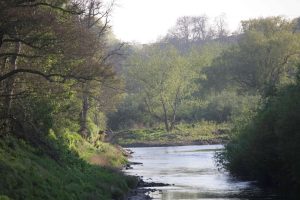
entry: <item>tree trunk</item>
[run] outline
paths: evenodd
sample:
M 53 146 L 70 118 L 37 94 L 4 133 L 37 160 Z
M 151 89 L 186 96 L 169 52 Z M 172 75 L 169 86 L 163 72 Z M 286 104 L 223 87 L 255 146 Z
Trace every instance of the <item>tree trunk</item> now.
M 0 31 L 0 49 L 3 43 L 3 40 L 4 36 L 3 32 Z
M 6 95 L 5 99 L 5 103 L 6 113 L 5 113 L 7 117 L 11 115 L 11 110 L 13 97 L 14 93 L 15 85 L 15 77 L 13 76 L 9 78 L 8 78 L 5 83 L 5 95 Z M 14 52 L 16 55 L 11 56 L 11 57 L 8 62 L 9 64 L 8 68 L 10 69 L 8 70 L 15 70 L 18 68 L 17 65 L 17 54 L 19 54 L 21 50 L 21 44 L 22 43 L 18 42 L 15 44 L 15 48 Z
M 12 114 L 11 112 L 12 108 L 13 98 L 15 87 L 15 77 L 13 76 L 3 82 L 4 96 L 3 114 L 4 120 L 3 128 L 7 133 L 11 131 L 12 127 L 13 126 L 11 122 Z M 16 70 L 17 68 L 17 54 L 19 54 L 21 50 L 21 46 L 20 42 L 16 42 L 18 43 L 15 43 L 15 47 L 14 52 L 16 55 L 12 56 L 4 62 L 5 67 L 5 69 L 7 64 L 8 71 L 9 70 Z
M 165 128 L 167 132 L 170 132 L 170 129 L 168 119 L 166 115 L 166 112 L 164 115 L 164 120 Z
M 165 103 L 162 97 L 161 96 L 161 101 L 163 109 L 164 115 L 163 113 L 164 117 L 164 121 L 165 127 L 167 132 L 170 132 L 170 130 L 167 114 L 167 110 L 165 104 Z
M 173 118 L 170 126 L 170 131 L 172 131 L 174 129 L 176 120 L 176 109 L 173 114 Z
M 86 86 L 83 86 L 82 104 L 82 110 L 80 114 L 80 128 L 79 133 L 83 136 L 81 137 L 87 138 L 89 134 L 88 128 L 87 125 L 87 118 L 89 106 L 88 97 L 88 95 L 86 91 Z
M 177 111 L 178 99 L 180 90 L 180 86 L 179 88 L 177 88 L 176 94 L 173 107 L 172 106 L 173 111 L 173 115 L 171 123 L 170 130 L 171 131 L 174 129 L 176 120 Z
M 89 107 L 88 92 L 89 88 L 87 83 L 83 83 L 82 86 L 82 110 L 80 114 L 80 128 L 79 132 L 83 138 L 87 138 L 89 136 L 89 132 L 87 124 L 87 120 Z M 86 28 L 89 29 L 91 28 L 91 23 L 92 13 L 94 6 L 94 1 L 91 1 L 88 7 L 88 11 Z

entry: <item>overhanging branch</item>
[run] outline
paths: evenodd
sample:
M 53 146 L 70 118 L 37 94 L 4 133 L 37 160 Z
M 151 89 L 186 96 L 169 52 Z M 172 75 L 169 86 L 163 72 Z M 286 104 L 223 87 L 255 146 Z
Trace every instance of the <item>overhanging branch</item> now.
M 21 73 L 25 73 L 37 75 L 42 77 L 45 79 L 50 82 L 54 82 L 63 83 L 71 79 L 76 80 L 81 82 L 92 81 L 103 82 L 103 80 L 99 79 L 93 75 L 87 76 L 83 76 L 71 74 L 65 74 L 55 73 L 47 74 L 37 70 L 29 69 L 23 69 L 19 68 L 21 69 L 16 69 L 9 72 L 1 76 L 0 77 L 0 82 L 17 74 Z M 56 80 L 52 78 L 61 78 L 61 80 Z
M 22 4 L 16 6 L 19 7 L 36 7 L 41 6 L 48 7 L 59 10 L 66 13 L 74 14 L 79 15 L 84 13 L 84 11 L 80 10 L 82 11 L 71 10 L 65 9 L 61 7 L 53 5 L 48 3 L 42 2 L 36 2 L 38 3 Z

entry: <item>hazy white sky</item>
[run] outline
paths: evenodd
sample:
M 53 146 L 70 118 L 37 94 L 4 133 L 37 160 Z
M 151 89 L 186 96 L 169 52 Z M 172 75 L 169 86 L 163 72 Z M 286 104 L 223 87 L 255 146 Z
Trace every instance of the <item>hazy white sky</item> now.
M 117 5 L 112 14 L 111 25 L 113 26 L 113 30 L 117 38 L 127 42 L 134 42 L 144 43 L 153 42 L 160 36 L 165 35 L 169 28 L 170 28 L 175 24 L 178 17 L 186 15 L 192 15 L 192 16 L 205 14 L 211 19 L 224 13 L 225 14 L 227 23 L 230 30 L 233 31 L 237 29 L 241 20 L 245 20 L 251 18 L 281 15 L 290 18 L 294 18 L 300 16 L 300 0 L 116 0 Z

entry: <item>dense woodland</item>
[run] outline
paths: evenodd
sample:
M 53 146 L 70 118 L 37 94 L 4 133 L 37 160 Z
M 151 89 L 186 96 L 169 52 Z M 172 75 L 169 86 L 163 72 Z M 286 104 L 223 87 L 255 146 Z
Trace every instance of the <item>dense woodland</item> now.
M 219 164 L 227 169 L 235 176 L 249 180 L 257 180 L 264 185 L 279 188 L 290 194 L 298 193 L 300 185 L 299 129 L 300 119 L 299 89 L 300 43 L 300 18 L 288 19 L 276 16 L 242 21 L 239 30 L 233 33 L 227 30 L 225 18 L 221 16 L 211 20 L 206 15 L 180 17 L 165 36 L 151 44 L 127 44 L 117 40 L 111 31 L 109 20 L 114 4 L 106 4 L 98 0 L 0 0 L 0 132 L 1 146 L 0 171 L 1 175 L 0 194 L 16 199 L 41 197 L 49 199 L 62 195 L 64 191 L 77 191 L 73 196 L 65 197 L 71 199 L 93 198 L 108 199 L 121 199 L 134 181 L 108 170 L 104 172 L 82 160 L 84 150 L 90 155 L 92 151 L 118 154 L 116 149 L 102 142 L 101 133 L 108 129 L 119 131 L 126 129 L 146 129 L 159 128 L 169 134 L 176 134 L 179 126 L 186 125 L 193 128 L 199 124 L 225 124 L 230 127 L 229 140 L 225 146 L 225 151 L 216 156 Z M 47 181 L 37 177 L 25 176 L 29 160 L 40 158 L 32 155 L 39 155 L 53 166 Z M 74 178 L 79 183 L 63 189 L 59 186 L 47 190 L 48 184 L 59 185 L 53 174 L 55 170 L 68 175 L 61 179 L 64 184 Z M 43 187 L 36 194 L 20 190 L 19 185 L 29 185 L 33 187 L 41 181 Z M 110 165 L 119 166 L 125 161 L 119 156 L 111 161 Z M 97 182 L 96 178 L 114 184 L 109 190 L 101 183 Z M 13 155 L 19 160 L 20 164 L 5 158 Z M 27 161 L 18 157 L 31 156 Z M 98 192 L 90 193 L 94 188 L 100 188 Z M 3 171 L 11 171 L 11 178 Z M 107 174 L 114 174 L 111 180 Z M 31 174 L 34 167 L 29 168 Z
M 0 178 L 0 199 L 123 199 L 130 187 L 134 186 L 136 180 L 103 167 L 120 167 L 127 162 L 121 151 L 101 141 L 101 131 L 105 130 L 106 112 L 113 110 L 120 100 L 123 88 L 121 79 L 117 77 L 114 69 L 120 49 L 123 45 L 114 38 L 110 30 L 109 17 L 113 4 L 105 5 L 102 1 L 92 0 L 50 0 L 0 0 L 0 7 Z M 100 166 L 90 165 L 92 163 Z
M 48 3 L 41 1 L 2 1 L 1 12 L 1 97 L 1 129 L 7 132 L 13 131 L 34 132 L 45 134 L 51 129 L 56 133 L 62 133 L 67 130 L 77 132 L 86 137 L 102 128 L 106 110 L 113 109 L 118 100 L 122 86 L 113 69 L 113 57 L 117 55 L 121 45 L 111 35 L 108 23 L 109 14 L 111 7 L 105 7 L 101 2 L 95 1 L 60 1 Z M 21 128 L 24 130 L 18 130 L 17 127 Z

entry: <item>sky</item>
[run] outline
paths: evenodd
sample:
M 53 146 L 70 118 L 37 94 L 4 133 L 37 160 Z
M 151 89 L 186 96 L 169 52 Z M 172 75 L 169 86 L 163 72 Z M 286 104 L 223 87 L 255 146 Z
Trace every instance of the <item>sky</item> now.
M 115 36 L 119 39 L 125 42 L 150 43 L 165 35 L 170 28 L 175 25 L 177 18 L 184 16 L 197 16 L 205 14 L 212 20 L 216 17 L 224 14 L 229 30 L 233 32 L 238 29 L 240 21 L 254 18 L 280 15 L 289 18 L 295 18 L 300 16 L 300 0 L 116 0 L 116 5 L 112 13 L 111 19 L 111 23 Z

